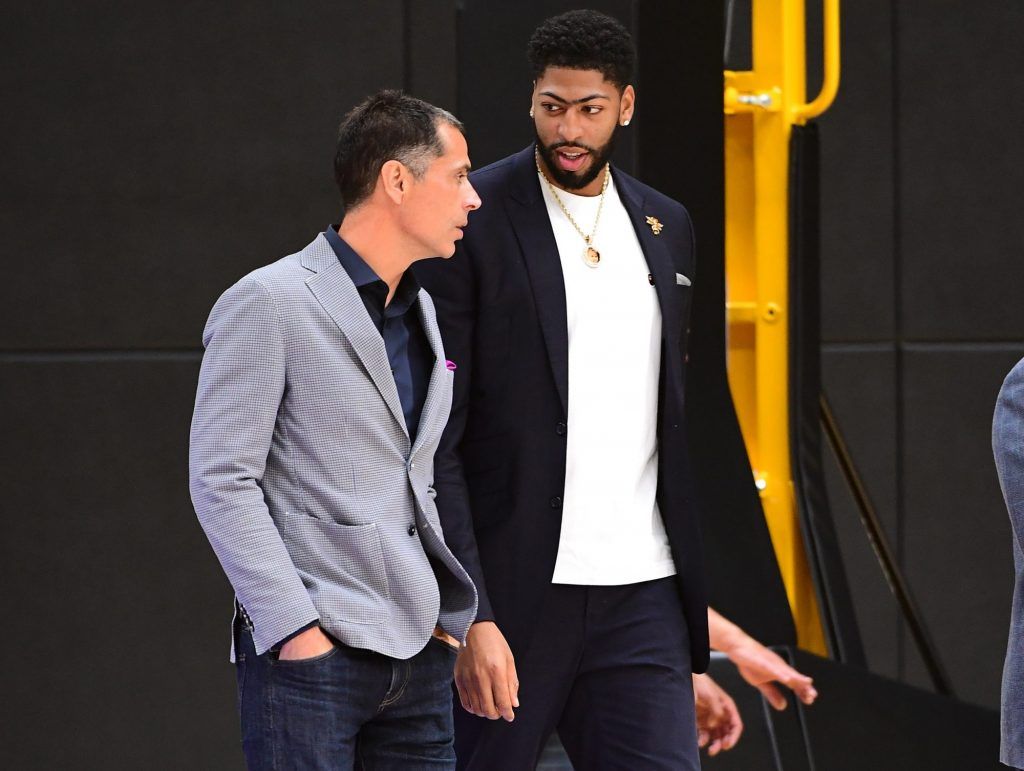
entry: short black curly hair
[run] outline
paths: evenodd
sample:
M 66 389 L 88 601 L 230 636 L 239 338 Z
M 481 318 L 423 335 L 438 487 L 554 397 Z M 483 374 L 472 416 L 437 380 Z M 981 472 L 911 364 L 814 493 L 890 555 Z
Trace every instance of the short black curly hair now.
M 538 79 L 549 66 L 580 70 L 599 70 L 608 82 L 615 84 L 620 90 L 632 82 L 636 57 L 631 35 L 619 21 L 605 14 L 592 10 L 574 10 L 547 19 L 536 28 L 528 43 L 527 55 L 534 80 Z

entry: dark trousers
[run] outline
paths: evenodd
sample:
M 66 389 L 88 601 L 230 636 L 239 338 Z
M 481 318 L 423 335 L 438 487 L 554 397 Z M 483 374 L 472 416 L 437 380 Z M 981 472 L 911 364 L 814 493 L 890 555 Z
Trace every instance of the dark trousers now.
M 538 614 L 530 648 L 516 655 L 520 704 L 513 723 L 474 717 L 455 704 L 457 767 L 470 771 L 524 771 L 534 769 L 548 737 L 556 729 L 576 771 L 659 771 L 696 771 L 699 767 L 688 636 L 674 577 L 624 586 L 584 586 L 552 585 Z
M 321 656 L 297 661 L 281 661 L 274 652 L 255 655 L 251 634 L 243 628 L 236 635 L 237 678 L 243 746 L 248 768 L 254 771 L 293 769 L 308 771 L 364 769 L 368 771 L 388 770 L 455 769 L 451 683 L 456 652 L 454 648 L 433 637 L 419 654 L 407 660 L 393 659 L 374 652 L 339 645 Z

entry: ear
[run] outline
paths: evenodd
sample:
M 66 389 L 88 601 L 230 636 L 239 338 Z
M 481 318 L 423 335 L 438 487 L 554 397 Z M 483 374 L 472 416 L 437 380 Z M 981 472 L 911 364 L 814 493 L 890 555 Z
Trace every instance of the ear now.
M 388 160 L 381 168 L 379 182 L 385 194 L 396 204 L 400 204 L 404 198 L 409 186 L 409 171 L 403 164 L 396 160 Z
M 631 120 L 633 116 L 635 107 L 635 91 L 633 85 L 627 85 L 623 90 L 620 101 L 619 116 L 619 123 L 621 126 L 625 122 Z

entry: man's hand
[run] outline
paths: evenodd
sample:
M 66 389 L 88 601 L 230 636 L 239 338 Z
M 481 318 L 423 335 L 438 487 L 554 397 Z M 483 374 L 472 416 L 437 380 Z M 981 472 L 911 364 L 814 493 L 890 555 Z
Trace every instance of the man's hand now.
M 283 661 L 307 659 L 317 657 L 331 650 L 335 646 L 332 642 L 323 632 L 318 625 L 297 635 L 286 643 L 280 650 L 278 658 Z
M 774 683 L 777 682 L 789 687 L 804 704 L 809 705 L 813 703 L 818 695 L 811 678 L 797 671 L 778 655 L 748 636 L 747 640 L 724 652 L 736 666 L 744 679 L 751 685 L 757 688 L 776 710 L 784 710 L 787 705 L 787 698 Z
M 751 685 L 757 688 L 776 710 L 784 710 L 788 704 L 786 698 L 774 683 L 778 682 L 790 688 L 804 704 L 811 705 L 818 695 L 811 678 L 798 672 L 780 657 L 709 607 L 709 626 L 711 647 L 724 653 L 737 667 L 743 678 Z
M 693 674 L 693 686 L 696 709 L 699 748 L 707 747 L 707 751 L 710 756 L 717 755 L 720 751 L 731 749 L 738 742 L 743 730 L 743 724 L 735 704 L 731 697 L 707 674 Z
M 473 624 L 468 632 L 466 646 L 460 650 L 456 663 L 454 678 L 463 708 L 472 714 L 494 720 L 500 717 L 510 722 L 515 718 L 513 708 L 519 708 L 518 692 L 519 684 L 513 656 L 507 642 L 494 622 L 482 621 Z

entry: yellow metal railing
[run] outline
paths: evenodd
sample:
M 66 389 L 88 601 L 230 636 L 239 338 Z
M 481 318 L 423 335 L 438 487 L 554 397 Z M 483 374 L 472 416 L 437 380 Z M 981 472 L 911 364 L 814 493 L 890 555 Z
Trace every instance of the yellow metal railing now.
M 794 122 L 802 123 L 819 116 L 830 107 L 838 92 L 840 72 L 840 31 L 839 0 L 824 0 L 823 17 L 823 81 L 819 94 L 812 102 L 796 108 L 794 112 Z
M 725 71 L 726 295 L 729 383 L 793 615 L 800 647 L 824 655 L 826 650 L 820 615 L 799 523 L 790 462 L 788 355 L 788 228 L 789 144 L 791 128 L 823 113 L 835 98 L 839 81 L 839 0 L 824 0 L 824 74 L 821 92 L 811 103 L 806 102 L 805 0 L 752 0 L 753 69 L 746 72 Z

